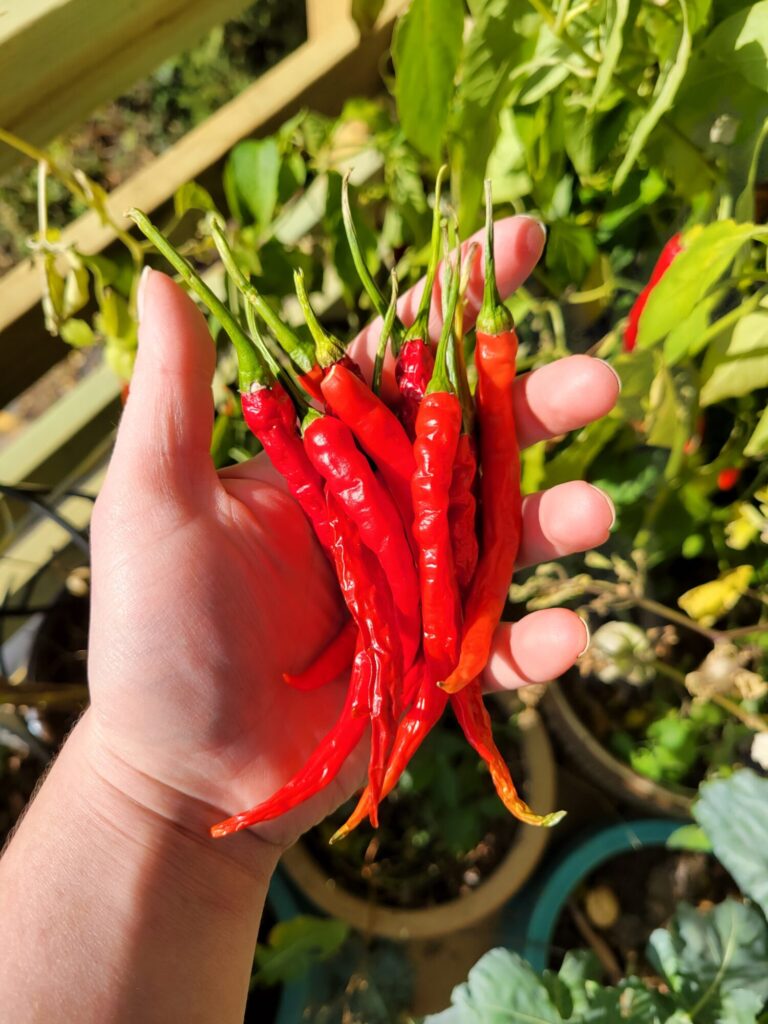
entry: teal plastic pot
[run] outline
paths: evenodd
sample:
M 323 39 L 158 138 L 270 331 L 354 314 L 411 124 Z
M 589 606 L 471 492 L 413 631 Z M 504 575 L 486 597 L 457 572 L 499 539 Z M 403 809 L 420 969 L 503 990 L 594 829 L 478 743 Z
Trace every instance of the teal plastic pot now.
M 576 887 L 600 865 L 618 855 L 650 847 L 664 846 L 670 835 L 680 827 L 680 822 L 661 819 L 647 819 L 634 821 L 602 829 L 592 833 L 566 848 L 555 860 L 529 895 L 531 905 L 521 949 L 522 956 L 539 972 L 548 966 L 550 949 L 557 923 L 570 896 Z
M 283 986 L 275 1019 L 275 1024 L 298 1024 L 302 1018 L 303 1011 L 310 1001 L 311 983 L 310 973 L 308 972 L 299 979 Z M 280 922 L 289 920 L 304 913 L 297 900 L 289 883 L 278 870 L 274 874 L 270 883 L 267 899 L 276 920 Z

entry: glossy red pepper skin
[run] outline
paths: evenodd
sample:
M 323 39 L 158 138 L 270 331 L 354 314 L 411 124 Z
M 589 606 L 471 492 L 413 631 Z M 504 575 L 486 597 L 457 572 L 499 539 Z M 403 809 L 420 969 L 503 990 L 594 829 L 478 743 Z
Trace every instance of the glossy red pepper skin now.
M 290 491 L 308 518 L 318 539 L 325 550 L 329 552 L 332 539 L 321 478 L 308 459 L 297 430 L 295 411 L 289 397 L 277 383 L 270 387 L 256 387 L 240 396 L 244 418 L 249 428 L 259 440 L 272 463 L 285 479 Z
M 717 478 L 717 486 L 720 491 L 727 491 L 733 489 L 738 482 L 741 476 L 741 470 L 735 467 L 730 467 L 719 471 Z
M 395 365 L 395 377 L 399 392 L 398 415 L 409 438 L 415 438 L 415 426 L 418 409 L 431 379 L 434 366 L 434 355 L 428 343 L 421 339 L 409 339 L 402 346 Z
M 477 507 L 474 489 L 477 473 L 476 447 L 474 437 L 466 433 L 462 433 L 459 438 L 453 469 L 450 491 L 449 514 L 449 527 L 457 582 L 461 593 L 465 592 L 471 581 L 476 567 L 479 552 L 477 536 Z
M 393 597 L 404 662 L 401 670 L 406 671 L 414 661 L 420 644 L 421 624 L 417 573 L 405 530 L 393 500 L 363 454 L 356 446 L 353 434 L 347 426 L 335 417 L 327 415 L 315 419 L 304 428 L 304 445 L 311 462 L 360 532 L 360 538 L 379 560 Z
M 482 538 L 478 563 L 466 598 L 463 629 L 459 662 L 443 684 L 448 693 L 456 692 L 481 675 L 489 658 L 493 635 L 502 615 L 519 547 L 522 521 L 521 511 L 520 466 L 513 406 L 513 388 L 518 341 L 514 328 L 490 335 L 478 328 L 475 355 L 478 380 L 476 397 L 482 471 L 481 480 L 481 528 Z
M 668 241 L 664 247 L 654 267 L 650 278 L 647 284 L 635 301 L 630 311 L 624 335 L 623 346 L 625 352 L 630 352 L 635 349 L 637 340 L 640 318 L 652 292 L 675 259 L 683 249 L 681 233 L 676 233 Z
M 419 577 L 422 609 L 424 668 L 416 700 L 399 725 L 380 794 L 381 799 L 394 787 L 414 754 L 445 709 L 448 698 L 436 685 L 454 663 L 458 649 L 460 621 L 460 602 L 453 564 L 448 514 L 453 465 L 462 422 L 461 406 L 457 397 L 447 392 L 436 391 L 423 397 L 417 415 L 414 448 L 415 470 L 412 482 L 414 513 L 414 532 L 419 552 Z M 331 841 L 336 841 L 349 833 L 363 820 L 375 797 L 369 785 L 363 792 L 354 811 Z
M 283 679 L 288 686 L 305 692 L 320 688 L 334 681 L 351 666 L 357 645 L 358 629 L 353 619 L 348 619 L 335 636 L 318 655 L 301 673 L 283 673 Z
M 344 763 L 360 742 L 367 728 L 367 719 L 354 717 L 351 710 L 354 692 L 350 687 L 344 707 L 337 721 L 317 746 L 302 768 L 271 797 L 250 809 L 235 815 L 211 827 L 210 834 L 215 838 L 223 837 L 275 818 L 299 805 L 329 784 L 338 774 Z
M 474 680 L 459 693 L 451 697 L 451 705 L 465 736 L 488 766 L 497 793 L 507 809 L 519 820 L 532 825 L 550 827 L 558 823 L 564 817 L 564 812 L 559 811 L 543 816 L 536 814 L 518 794 L 507 765 L 493 740 L 491 720 L 484 703 L 479 680 Z
M 326 487 L 330 520 L 334 538 L 332 549 L 337 575 L 346 604 L 357 625 L 359 633 L 359 649 L 353 667 L 351 687 L 359 696 L 353 702 L 353 714 L 359 707 L 366 686 L 355 684 L 355 673 L 363 673 L 367 681 L 368 707 L 372 732 L 368 775 L 372 793 L 371 818 L 373 825 L 377 824 L 377 811 L 386 762 L 394 736 L 399 696 L 398 680 L 402 670 L 402 652 L 395 622 L 394 607 L 389 587 L 381 566 L 365 547 L 354 523 L 348 519 L 340 500 Z
M 321 385 L 322 394 L 330 411 L 351 429 L 360 445 L 375 463 L 397 506 L 404 526 L 409 537 L 413 518 L 410 482 L 415 466 L 411 443 L 396 416 L 366 384 L 346 367 L 338 363 L 326 373 Z

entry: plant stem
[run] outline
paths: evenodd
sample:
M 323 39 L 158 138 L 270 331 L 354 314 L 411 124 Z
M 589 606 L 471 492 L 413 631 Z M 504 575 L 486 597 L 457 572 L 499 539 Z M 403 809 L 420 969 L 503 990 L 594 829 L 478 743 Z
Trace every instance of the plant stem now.
M 730 698 L 718 693 L 710 693 L 701 699 L 715 704 L 739 720 L 749 728 L 757 732 L 768 732 L 768 723 L 763 717 L 752 714 Z M 672 680 L 687 690 L 684 673 L 662 661 L 656 660 L 653 666 L 658 673 Z

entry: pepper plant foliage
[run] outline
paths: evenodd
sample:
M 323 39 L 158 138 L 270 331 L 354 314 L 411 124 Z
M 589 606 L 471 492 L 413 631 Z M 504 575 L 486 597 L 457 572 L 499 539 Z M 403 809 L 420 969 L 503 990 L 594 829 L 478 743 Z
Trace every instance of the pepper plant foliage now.
M 427 1018 L 424 1024 L 519 1024 L 531 1021 L 549 1024 L 613 1024 L 619 1020 L 636 1024 L 756 1024 L 765 1020 L 764 1010 L 768 1001 L 768 936 L 764 876 L 759 873 L 755 856 L 768 840 L 768 780 L 746 770 L 705 785 L 694 809 L 706 842 L 734 878 L 742 892 L 755 900 L 755 905 L 730 899 L 705 910 L 681 902 L 667 927 L 657 929 L 650 937 L 647 957 L 656 977 L 653 985 L 636 976 L 625 977 L 617 986 L 603 986 L 601 967 L 592 951 L 578 950 L 567 953 L 559 971 L 535 972 L 518 954 L 502 949 L 491 950 L 471 969 L 467 982 L 454 990 L 450 1009 Z M 700 850 L 703 844 L 684 844 Z

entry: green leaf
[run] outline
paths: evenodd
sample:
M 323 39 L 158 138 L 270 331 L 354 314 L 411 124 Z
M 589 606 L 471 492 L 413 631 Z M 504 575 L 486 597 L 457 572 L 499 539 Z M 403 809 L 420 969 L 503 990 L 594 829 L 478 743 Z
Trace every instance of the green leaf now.
M 570 994 L 574 1014 L 581 1014 L 587 1009 L 588 1001 L 585 990 L 586 983 L 599 981 L 602 975 L 602 968 L 595 954 L 592 950 L 567 951 L 557 977 L 566 987 Z
M 352 0 L 351 7 L 351 14 L 356 24 L 361 32 L 369 31 L 374 25 L 384 5 L 384 0 Z
M 86 321 L 81 319 L 71 318 L 61 325 L 60 331 L 60 335 L 65 342 L 73 347 L 78 348 L 91 347 L 96 341 L 96 336 L 90 324 Z
M 667 336 L 664 343 L 664 361 L 670 368 L 686 358 L 694 356 L 701 350 L 701 339 L 710 323 L 710 315 L 719 302 L 719 297 L 714 294 L 704 297 L 694 308 L 690 314 L 673 327 Z
M 758 458 L 768 452 L 768 406 L 763 411 L 761 416 L 744 450 L 744 455 L 750 458 Z
M 180 218 L 186 213 L 191 210 L 203 212 L 216 212 L 216 206 L 209 192 L 196 182 L 190 181 L 181 186 L 174 194 L 173 198 L 175 215 Z
M 728 220 L 712 223 L 703 228 L 696 228 L 686 234 L 684 240 L 685 248 L 678 255 L 651 293 L 639 322 L 638 348 L 647 348 L 661 340 L 684 318 L 688 317 L 709 289 L 723 275 L 741 247 L 759 230 L 752 223 L 742 224 Z
M 647 953 L 650 962 L 664 978 L 677 999 L 699 1024 L 718 1024 L 735 1019 L 724 1015 L 723 1006 L 754 1005 L 754 1001 L 734 996 L 739 992 L 747 992 L 760 1000 L 760 1007 L 768 997 L 768 925 L 757 909 L 727 899 L 705 914 L 684 903 L 680 904 L 668 930 L 658 929 L 651 936 Z
M 611 85 L 611 81 L 621 55 L 623 44 L 624 31 L 630 8 L 630 0 L 611 0 L 609 7 L 612 16 L 607 40 L 602 55 L 590 101 L 590 109 L 595 110 Z
M 268 937 L 268 946 L 260 945 L 256 947 L 254 981 L 264 986 L 290 981 L 300 976 L 314 963 L 327 959 L 339 950 L 349 934 L 349 926 L 340 920 L 319 918 L 310 916 L 300 916 L 279 923 L 272 928 Z
M 454 1020 L 463 1024 L 561 1024 L 562 1018 L 553 1004 L 545 986 L 532 969 L 520 956 L 507 950 L 498 948 L 487 952 L 469 972 L 467 982 L 455 988 L 451 998 L 452 1006 L 459 1011 Z
M 723 337 L 709 349 L 702 371 L 703 381 L 700 397 L 701 405 L 706 406 L 731 398 L 746 395 L 759 388 L 768 386 L 768 312 L 756 312 L 742 317 L 736 324 L 730 336 Z
M 414 0 L 408 10 L 397 22 L 392 45 L 392 56 L 396 73 L 394 92 L 402 128 L 409 142 L 436 165 L 440 162 L 456 72 L 461 51 L 464 20 L 464 5 L 462 0 Z
M 768 779 L 759 776 L 751 770 L 743 769 L 724 779 L 717 779 L 702 785 L 693 808 L 693 815 L 706 834 L 718 859 L 733 877 L 743 894 L 754 900 L 768 916 Z
M 273 137 L 259 140 L 246 140 L 237 144 L 230 154 L 224 172 L 224 188 L 228 204 L 234 216 L 243 224 L 253 222 L 263 229 L 271 222 L 277 201 L 281 159 L 278 143 Z
M 500 132 L 499 115 L 511 88 L 510 71 L 527 55 L 526 48 L 533 51 L 533 41 L 527 39 L 518 29 L 519 3 L 506 0 L 488 0 L 480 5 L 473 27 L 464 49 L 461 78 L 456 95 L 456 110 L 452 124 L 451 163 L 451 183 L 457 206 L 461 231 L 465 233 L 473 229 L 478 213 L 487 163 Z
M 690 824 L 681 826 L 670 835 L 666 844 L 670 849 L 698 852 L 712 852 L 712 845 L 707 835 L 700 826 Z
M 614 177 L 613 190 L 617 191 L 622 185 L 649 137 L 663 116 L 671 107 L 685 75 L 691 52 L 691 35 L 688 20 L 688 13 L 685 0 L 679 0 L 682 17 L 680 42 L 675 58 L 661 73 L 656 84 L 653 101 L 637 125 L 630 140 L 626 153 Z
M 731 69 L 738 71 L 744 78 L 763 92 L 768 92 L 768 0 L 762 0 L 746 7 L 725 20 L 712 31 L 705 41 L 707 52 Z

